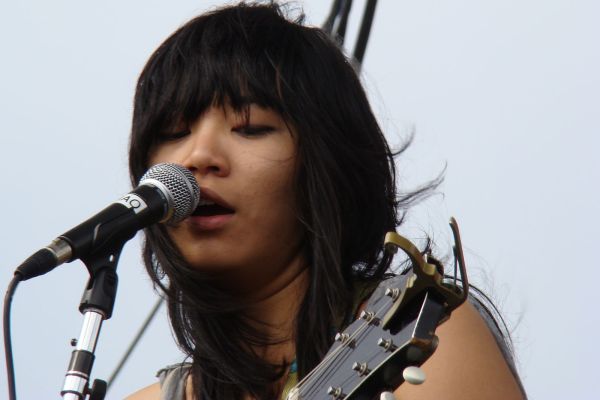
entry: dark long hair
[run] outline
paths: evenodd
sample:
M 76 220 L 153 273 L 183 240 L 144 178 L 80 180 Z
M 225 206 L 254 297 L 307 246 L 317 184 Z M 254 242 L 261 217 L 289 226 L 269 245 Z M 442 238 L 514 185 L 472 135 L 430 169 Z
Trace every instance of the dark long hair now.
M 277 111 L 297 135 L 299 161 L 295 177 L 299 207 L 298 216 L 305 230 L 304 255 L 310 269 L 310 283 L 296 319 L 295 343 L 299 377 L 303 376 L 319 362 L 332 342 L 331 330 L 350 306 L 357 282 L 378 281 L 389 268 L 390 260 L 380 252 L 385 232 L 395 229 L 409 204 L 426 193 L 436 182 L 400 196 L 396 191 L 394 157 L 378 125 L 359 80 L 351 64 L 334 42 L 319 29 L 303 26 L 302 14 L 292 20 L 287 16 L 289 8 L 283 5 L 242 3 L 204 14 L 188 22 L 168 38 L 151 56 L 140 76 L 136 91 L 130 147 L 130 171 L 132 183 L 136 183 L 148 167 L 148 156 L 159 132 L 178 122 L 192 122 L 211 105 L 227 103 L 242 111 L 252 102 Z M 286 365 L 271 365 L 251 351 L 249 344 L 265 345 L 274 341 L 244 319 L 241 305 L 230 295 L 211 285 L 210 277 L 189 267 L 162 226 L 146 229 L 144 260 L 151 277 L 167 296 L 170 320 L 179 346 L 193 359 L 192 376 L 195 395 L 203 400 L 241 398 L 245 392 L 262 399 L 275 397 L 274 382 L 283 375 Z

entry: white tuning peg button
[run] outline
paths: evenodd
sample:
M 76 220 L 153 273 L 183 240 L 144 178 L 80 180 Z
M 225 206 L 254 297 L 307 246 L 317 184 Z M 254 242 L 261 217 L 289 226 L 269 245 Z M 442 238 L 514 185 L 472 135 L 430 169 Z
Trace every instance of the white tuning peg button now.
M 406 367 L 403 371 L 403 377 L 405 381 L 411 384 L 416 385 L 420 385 L 426 380 L 426 376 L 424 372 L 421 368 L 413 366 L 409 366 L 411 367 Z
M 396 400 L 394 394 L 391 392 L 382 392 L 380 395 L 380 400 Z

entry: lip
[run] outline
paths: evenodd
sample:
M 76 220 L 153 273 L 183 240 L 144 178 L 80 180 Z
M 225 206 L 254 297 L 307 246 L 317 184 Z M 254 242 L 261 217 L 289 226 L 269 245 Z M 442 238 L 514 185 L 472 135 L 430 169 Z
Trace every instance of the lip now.
M 203 231 L 212 231 L 220 229 L 226 225 L 234 216 L 234 214 L 218 214 L 220 215 L 202 216 L 190 216 L 187 220 L 190 225 L 194 228 Z
M 219 205 L 224 207 L 230 209 L 235 212 L 235 209 L 220 196 L 219 194 L 212 190 L 208 188 L 202 187 L 200 187 L 200 198 L 212 201 Z

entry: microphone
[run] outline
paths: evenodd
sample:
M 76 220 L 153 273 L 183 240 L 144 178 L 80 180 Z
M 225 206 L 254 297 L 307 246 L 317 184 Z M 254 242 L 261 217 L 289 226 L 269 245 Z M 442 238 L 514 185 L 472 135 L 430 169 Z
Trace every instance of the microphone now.
M 176 223 L 191 215 L 199 203 L 200 189 L 192 173 L 186 168 L 176 164 L 162 163 L 153 166 L 143 175 L 137 187 L 89 219 L 56 238 L 47 246 L 39 250 L 22 263 L 15 271 L 15 275 L 19 275 L 23 281 L 46 273 L 63 263 L 92 256 L 97 252 L 110 246 L 122 245 L 134 236 L 137 231 L 158 222 L 170 224 Z

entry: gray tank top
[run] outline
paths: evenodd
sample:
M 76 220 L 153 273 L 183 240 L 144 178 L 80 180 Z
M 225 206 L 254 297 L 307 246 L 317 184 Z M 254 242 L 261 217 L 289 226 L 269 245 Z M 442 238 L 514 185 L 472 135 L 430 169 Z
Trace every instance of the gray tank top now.
M 159 379 L 161 387 L 161 393 L 160 400 L 185 400 L 185 389 L 188 375 L 190 371 L 191 363 L 181 363 L 168 366 L 158 371 L 156 375 Z

